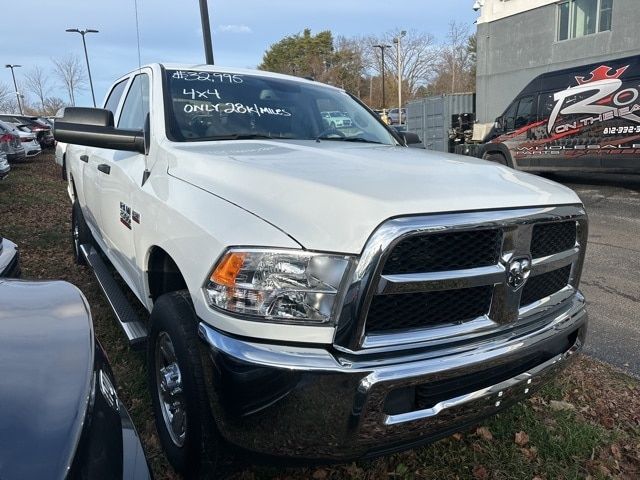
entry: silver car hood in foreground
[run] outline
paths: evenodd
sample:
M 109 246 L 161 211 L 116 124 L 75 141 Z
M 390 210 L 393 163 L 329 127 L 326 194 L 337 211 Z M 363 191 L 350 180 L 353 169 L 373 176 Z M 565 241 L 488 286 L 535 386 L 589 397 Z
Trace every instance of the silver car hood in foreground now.
M 411 148 L 323 140 L 319 142 L 311 141 L 245 140 L 175 144 L 169 144 L 169 174 L 199 187 L 242 207 L 282 229 L 307 249 L 352 253 L 359 253 L 375 228 L 388 218 L 406 215 L 581 203 L 574 191 L 549 180 L 477 159 Z

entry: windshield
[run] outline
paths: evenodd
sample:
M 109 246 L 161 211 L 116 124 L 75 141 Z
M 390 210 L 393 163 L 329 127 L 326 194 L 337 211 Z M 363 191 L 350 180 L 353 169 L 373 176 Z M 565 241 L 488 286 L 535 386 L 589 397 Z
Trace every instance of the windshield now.
M 167 136 L 174 141 L 195 141 L 258 138 L 347 141 L 397 145 L 396 141 L 386 128 L 361 105 L 345 92 L 331 88 L 298 81 L 252 75 L 201 71 L 166 70 L 166 81 L 168 95 Z M 340 116 L 339 123 L 331 119 Z

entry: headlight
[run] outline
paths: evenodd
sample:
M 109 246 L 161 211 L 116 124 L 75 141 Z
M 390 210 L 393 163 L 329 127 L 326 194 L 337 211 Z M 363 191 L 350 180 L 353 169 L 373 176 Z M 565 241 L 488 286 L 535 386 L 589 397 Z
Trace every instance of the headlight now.
M 325 325 L 333 323 L 337 306 L 340 287 L 351 264 L 351 257 L 290 250 L 234 249 L 227 251 L 218 262 L 205 286 L 204 291 L 210 306 L 234 313 L 280 323 Z

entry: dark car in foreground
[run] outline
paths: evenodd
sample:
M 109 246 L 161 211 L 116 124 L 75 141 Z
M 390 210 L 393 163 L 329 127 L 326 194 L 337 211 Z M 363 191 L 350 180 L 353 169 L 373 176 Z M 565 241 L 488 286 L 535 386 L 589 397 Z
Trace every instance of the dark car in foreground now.
M 124 406 L 118 397 L 114 379 L 106 354 L 94 335 L 89 307 L 82 293 L 69 283 L 58 281 L 31 282 L 16 280 L 0 279 L 0 364 L 3 370 L 0 378 L 0 476 L 2 480 L 25 479 L 150 479 L 151 475 L 136 431 Z
M 17 246 L 12 242 L 0 235 L 0 278 L 19 278 L 21 271 L 19 261 L 19 254 Z

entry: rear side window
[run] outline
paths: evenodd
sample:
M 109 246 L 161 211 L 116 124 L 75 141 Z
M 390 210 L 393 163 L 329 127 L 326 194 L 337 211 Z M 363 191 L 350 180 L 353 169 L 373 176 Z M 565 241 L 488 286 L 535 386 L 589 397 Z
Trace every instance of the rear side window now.
M 541 93 L 539 97 L 539 102 L 538 111 L 540 119 L 545 119 L 549 117 L 555 105 L 554 93 Z
M 116 84 L 112 89 L 106 102 L 105 103 L 104 108 L 111 111 L 115 115 L 117 108 L 125 88 L 128 79 L 124 79 Z
M 146 117 L 149 112 L 149 77 L 145 74 L 139 74 L 134 78 L 124 102 L 118 123 L 118 128 L 139 130 L 143 130 Z

